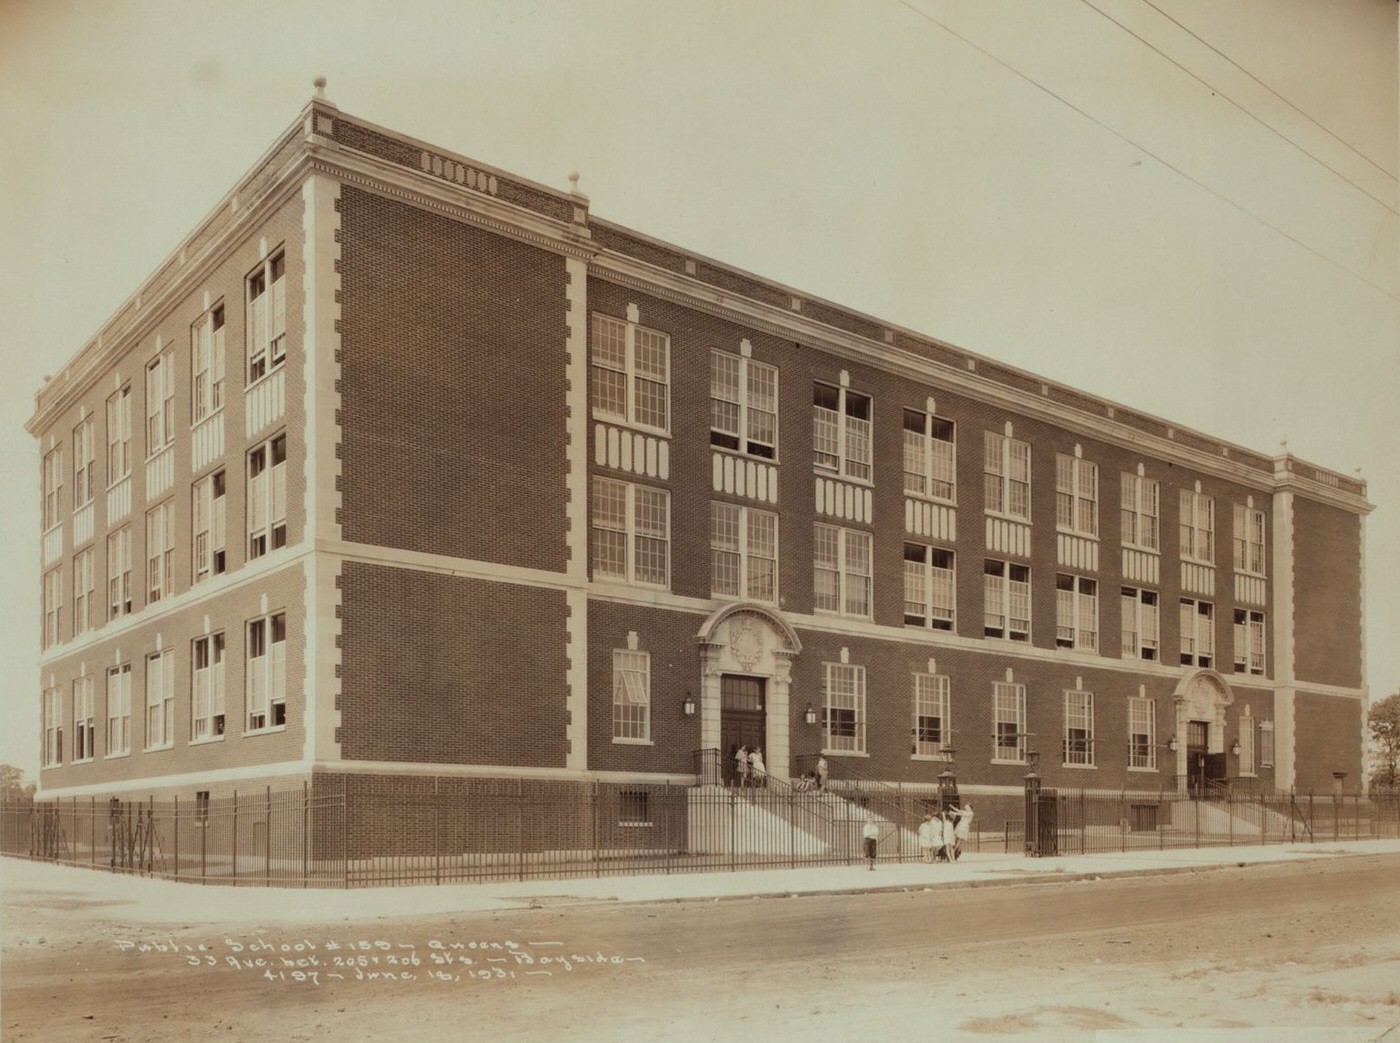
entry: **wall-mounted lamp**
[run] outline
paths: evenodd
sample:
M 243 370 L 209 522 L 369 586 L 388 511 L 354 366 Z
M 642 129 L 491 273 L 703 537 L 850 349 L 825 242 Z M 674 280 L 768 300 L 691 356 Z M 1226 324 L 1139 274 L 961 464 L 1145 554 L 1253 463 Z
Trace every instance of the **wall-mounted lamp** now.
M 1178 751 L 1179 747 L 1179 743 L 1175 735 L 1172 735 L 1167 742 L 1166 745 L 1170 752 L 1174 753 Z
M 814 726 L 817 722 L 817 711 L 809 701 L 806 707 L 804 714 L 804 721 L 809 726 Z
M 1237 738 L 1233 743 L 1230 750 L 1231 754 L 1237 757 L 1241 754 L 1241 745 Z
M 697 707 L 695 702 L 690 692 L 688 691 L 682 705 L 683 713 L 686 717 L 691 717 L 695 715 Z

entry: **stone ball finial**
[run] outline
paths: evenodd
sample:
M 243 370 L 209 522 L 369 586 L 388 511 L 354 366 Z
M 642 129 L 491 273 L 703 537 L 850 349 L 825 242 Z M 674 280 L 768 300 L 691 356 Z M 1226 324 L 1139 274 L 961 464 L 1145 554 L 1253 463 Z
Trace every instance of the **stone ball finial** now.
M 318 76 L 313 80 L 313 85 L 316 89 L 318 96 L 324 96 L 327 83 L 326 77 L 322 76 Z
M 570 185 L 570 192 L 578 192 L 579 175 L 578 171 L 571 171 L 568 176 L 568 180 Z

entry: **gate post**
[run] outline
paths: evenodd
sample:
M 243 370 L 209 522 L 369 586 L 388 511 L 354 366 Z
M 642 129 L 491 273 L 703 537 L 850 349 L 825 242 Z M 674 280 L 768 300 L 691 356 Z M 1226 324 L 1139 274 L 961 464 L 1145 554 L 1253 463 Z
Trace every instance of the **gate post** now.
M 1039 814 L 1041 779 L 1032 768 L 1024 777 L 1025 810 L 1024 837 L 1025 854 L 1029 857 L 1036 857 L 1042 854 L 1040 843 Z

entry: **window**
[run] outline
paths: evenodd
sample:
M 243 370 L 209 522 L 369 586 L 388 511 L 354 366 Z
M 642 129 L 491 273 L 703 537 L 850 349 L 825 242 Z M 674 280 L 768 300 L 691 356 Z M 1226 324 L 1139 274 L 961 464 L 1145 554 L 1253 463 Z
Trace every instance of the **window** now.
M 1246 713 L 1239 718 L 1239 741 L 1240 745 L 1239 764 L 1239 773 L 1243 776 L 1253 776 L 1257 774 L 1255 754 L 1256 748 L 1255 719 Z
M 1056 641 L 1057 647 L 1093 651 L 1098 650 L 1098 610 L 1097 581 L 1090 578 L 1060 574 L 1056 576 L 1057 599 L 1057 622 Z
M 106 755 L 110 757 L 128 754 L 130 749 L 131 677 L 131 665 L 127 663 L 109 670 L 107 676 L 107 720 Z
M 75 511 L 85 506 L 92 501 L 94 494 L 94 467 L 95 445 L 94 424 L 91 417 L 86 417 L 73 429 L 74 482 L 73 507 Z
M 1260 766 L 1264 768 L 1270 768 L 1274 767 L 1275 750 L 1274 722 L 1270 720 L 1260 721 L 1259 728 L 1259 756 Z
M 1180 601 L 1181 660 L 1182 665 L 1194 665 L 1202 667 L 1211 667 L 1213 660 L 1214 641 L 1213 622 L 1213 604 L 1183 597 Z
M 619 795 L 619 824 L 630 826 L 652 826 L 649 805 L 649 791 L 642 789 L 622 790 Z
M 131 473 L 131 389 L 128 385 L 107 399 L 106 412 L 108 450 L 107 463 L 107 480 L 109 485 L 114 485 Z
M 174 655 L 170 650 L 146 657 L 146 696 L 145 749 L 167 748 L 173 745 L 174 675 Z
M 285 547 L 287 538 L 286 513 L 286 434 L 282 433 L 252 450 L 248 456 L 248 504 L 249 560 L 260 557 L 270 550 Z
M 649 741 L 650 699 L 650 658 L 648 653 L 628 650 L 613 650 L 613 741 Z
M 207 825 L 209 816 L 210 800 L 210 791 L 195 791 L 195 821 L 196 825 L 203 826 Z
M 984 487 L 986 511 L 1030 522 L 1030 446 L 1028 442 L 1021 441 L 987 430 L 984 434 Z
M 817 383 L 813 387 L 815 468 L 867 482 L 872 480 L 872 444 L 871 423 L 872 401 L 869 396 L 851 391 L 846 388 Z
M 669 492 L 595 476 L 592 488 L 592 540 L 594 576 L 611 578 L 665 588 L 669 581 Z
M 279 252 L 262 263 L 247 279 L 247 320 L 248 384 L 257 381 L 284 361 L 286 349 L 285 255 Z
M 1265 674 L 1265 625 L 1264 614 L 1260 611 L 1236 609 L 1234 613 L 1234 672 L 1261 675 Z
M 73 560 L 74 608 L 73 629 L 75 635 L 87 632 L 93 625 L 93 610 L 95 579 L 95 551 L 91 547 L 76 554 Z
M 912 754 L 917 757 L 936 757 L 947 760 L 950 735 L 950 682 L 948 676 L 917 672 L 913 676 L 912 737 Z
M 955 559 L 953 551 L 924 545 L 905 543 L 904 548 L 904 623 L 948 631 L 954 630 L 955 614 Z
M 777 561 L 778 519 L 777 514 L 711 501 L 712 595 L 738 597 L 773 603 L 777 600 Z
M 1235 571 L 1264 575 L 1264 512 L 1236 503 L 1233 509 L 1233 554 Z
M 1180 535 L 1181 557 L 1186 560 L 1209 564 L 1214 564 L 1214 505 L 1213 498 L 1188 490 L 1180 490 Z
M 984 562 L 984 636 L 1026 642 L 1030 641 L 1030 570 L 1028 566 L 989 559 Z
M 192 697 L 192 739 L 196 741 L 221 737 L 225 730 L 225 685 L 224 662 L 225 634 L 218 633 L 195 639 L 192 648 L 193 670 Z
M 44 740 L 42 762 L 42 767 L 52 767 L 62 763 L 63 749 L 63 721 L 61 693 L 58 688 L 50 688 L 43 691 L 44 719 Z
M 823 750 L 831 752 L 865 753 L 866 711 L 866 680 L 864 667 L 838 663 L 826 663 L 823 714 Z
M 255 731 L 284 726 L 285 722 L 285 672 L 286 636 L 285 613 L 279 613 L 250 622 L 248 626 L 247 670 L 248 730 Z
M 817 523 L 815 527 L 815 557 L 814 590 L 815 610 L 869 618 L 871 611 L 871 537 L 869 533 Z
M 1080 691 L 1064 691 L 1064 720 L 1063 763 L 1067 765 L 1094 766 L 1093 693 Z
M 956 487 L 955 446 L 955 429 L 953 421 L 931 414 L 905 408 L 903 441 L 904 467 L 904 489 L 906 493 L 950 502 L 954 500 Z
M 74 730 L 73 759 L 74 763 L 92 760 L 95 754 L 94 696 L 91 676 L 82 676 L 73 682 L 73 716 Z
M 109 535 L 107 539 L 109 620 L 133 612 L 133 600 L 131 574 L 131 531 L 129 525 Z
M 1159 482 L 1139 475 L 1123 473 L 1121 477 L 1121 518 L 1122 540 L 1123 545 L 1154 551 L 1160 550 L 1159 529 Z
M 776 367 L 712 348 L 711 355 L 711 444 L 768 459 L 776 458 L 778 379 Z
M 225 472 L 220 470 L 194 483 L 192 500 L 194 581 L 198 582 L 212 575 L 222 574 L 226 567 L 226 493 Z
M 1123 586 L 1121 590 L 1121 616 L 1122 657 L 1155 661 L 1159 658 L 1160 623 L 1159 596 L 1157 592 Z
M 1096 464 L 1073 455 L 1056 454 L 1056 484 L 1057 528 L 1091 538 L 1098 538 L 1098 469 Z
M 173 594 L 173 547 L 174 535 L 173 528 L 174 518 L 173 501 L 168 501 L 148 511 L 146 531 L 148 603 L 153 603 Z
M 58 643 L 61 638 L 61 611 L 63 594 L 62 583 L 62 567 L 56 567 L 45 574 L 43 582 L 44 618 L 43 647 L 48 648 Z
M 195 323 L 191 330 L 191 398 L 193 423 L 198 423 L 223 406 L 224 380 L 224 307 L 220 303 Z
M 591 403 L 594 416 L 663 432 L 668 430 L 669 366 L 669 337 L 665 334 L 595 312 L 592 323 Z
M 1129 757 L 1128 764 L 1129 768 L 1150 769 L 1156 770 L 1155 701 L 1141 697 L 1129 697 Z
M 1021 684 L 994 682 L 994 760 L 1003 761 L 1024 762 L 1027 736 L 1025 729 L 1026 699 L 1025 686 Z
M 45 532 L 60 522 L 60 499 L 63 471 L 63 461 L 62 446 L 58 445 L 44 455 L 42 466 L 44 492 L 43 507 L 43 528 Z
M 174 367 L 173 353 L 168 352 L 156 357 L 146 368 L 147 455 L 153 455 L 173 442 L 174 432 Z

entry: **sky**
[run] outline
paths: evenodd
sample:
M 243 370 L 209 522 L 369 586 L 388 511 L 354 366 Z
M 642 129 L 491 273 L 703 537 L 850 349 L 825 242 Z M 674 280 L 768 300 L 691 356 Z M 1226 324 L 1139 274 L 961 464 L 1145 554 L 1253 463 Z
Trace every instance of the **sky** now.
M 60 370 L 295 118 L 320 74 L 342 110 L 559 189 L 576 170 L 596 215 L 1040 375 L 1265 453 L 1289 452 L 1369 482 L 1366 657 L 1373 699 L 1400 689 L 1400 442 L 1394 421 L 1400 376 L 1396 0 L 715 0 L 562 3 L 480 0 L 375 2 L 0 0 L 0 316 L 0 590 L 0 760 L 38 770 L 39 452 L 23 428 L 44 375 Z

